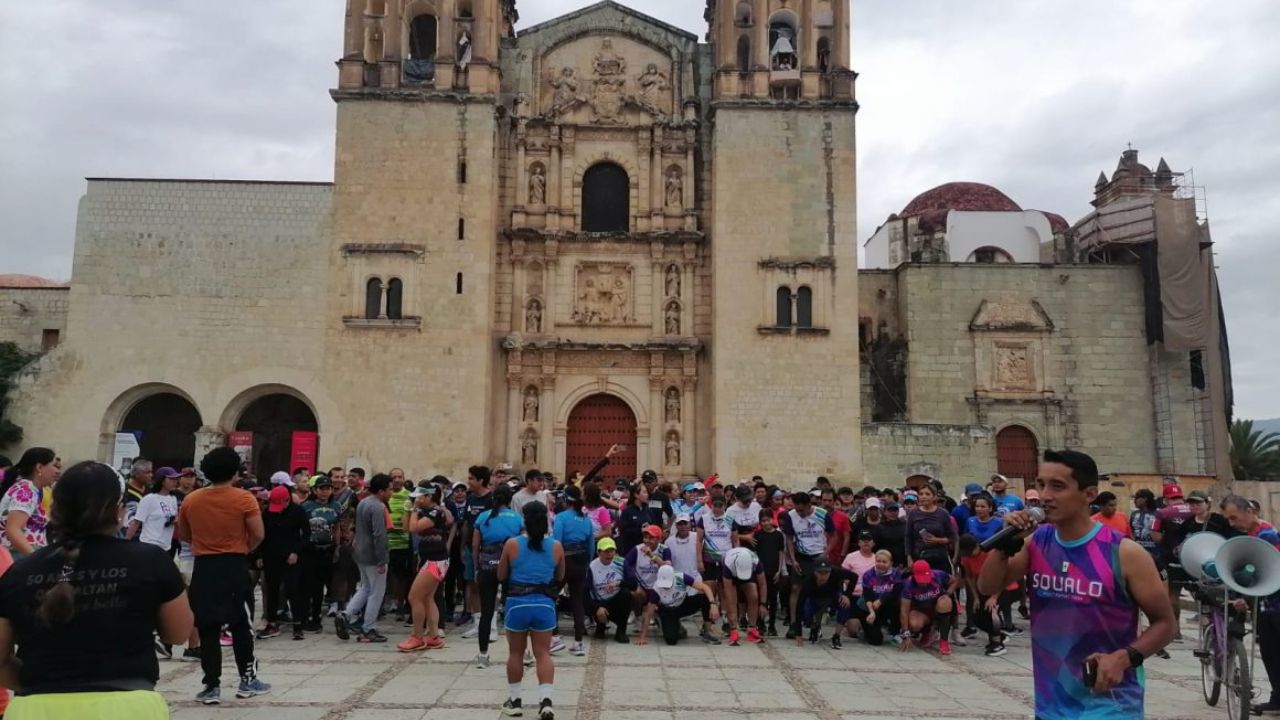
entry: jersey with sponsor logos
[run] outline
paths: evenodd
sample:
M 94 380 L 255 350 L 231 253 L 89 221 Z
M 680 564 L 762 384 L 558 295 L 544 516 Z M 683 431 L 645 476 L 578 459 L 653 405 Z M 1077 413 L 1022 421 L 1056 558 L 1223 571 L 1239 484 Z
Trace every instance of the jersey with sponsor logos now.
M 798 510 L 793 509 L 781 515 L 781 528 L 784 534 L 791 538 L 795 545 L 796 552 L 801 555 L 812 556 L 825 554 L 828 535 L 835 531 L 833 521 L 823 508 L 814 508 L 807 517 L 801 516 Z
M 696 522 L 697 527 L 702 530 L 704 558 L 708 560 L 718 562 L 725 552 L 732 548 L 732 539 L 734 523 L 726 513 L 718 517 L 711 510 L 699 516 Z
M 1027 544 L 1029 558 L 1027 584 L 1031 607 L 1031 628 L 1036 717 L 1045 720 L 1139 720 L 1143 715 L 1145 677 L 1142 668 L 1126 670 L 1123 680 L 1109 693 L 1097 696 L 1084 684 L 1082 664 L 1093 653 L 1110 653 L 1132 644 L 1137 636 L 1138 607 L 1126 587 L 1120 564 L 1120 548 L 1124 536 L 1099 522 L 1083 537 L 1067 543 L 1061 540 L 1054 525 L 1039 526 Z
M 625 573 L 625 564 L 623 558 L 616 555 L 611 563 L 605 563 L 599 556 L 589 564 L 587 582 L 593 599 L 600 602 L 607 601 L 613 598 L 621 591 Z

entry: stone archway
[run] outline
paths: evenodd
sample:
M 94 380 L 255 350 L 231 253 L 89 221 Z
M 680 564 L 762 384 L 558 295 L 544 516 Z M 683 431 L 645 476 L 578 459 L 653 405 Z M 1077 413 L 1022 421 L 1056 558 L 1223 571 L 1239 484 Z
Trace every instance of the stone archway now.
M 605 471 L 608 475 L 634 478 L 637 474 L 637 419 L 627 402 L 618 396 L 604 393 L 597 393 L 584 398 L 573 407 L 568 420 L 565 477 L 569 477 L 575 472 L 587 472 L 607 451 L 614 444 L 625 445 L 626 449 L 613 457 Z
M 290 466 L 295 432 L 316 433 L 320 429 L 317 417 L 310 403 L 298 393 L 284 388 L 270 388 L 233 401 L 234 419 L 223 426 L 235 431 L 253 433 L 251 465 L 260 481 L 276 471 L 293 472 Z
M 125 413 L 114 430 L 118 432 L 132 432 L 138 439 L 142 457 L 151 460 L 156 467 L 167 466 L 177 468 L 194 466 L 196 458 L 196 433 L 200 430 L 202 423 L 199 411 L 189 399 L 175 392 L 161 391 L 146 396 L 132 405 Z

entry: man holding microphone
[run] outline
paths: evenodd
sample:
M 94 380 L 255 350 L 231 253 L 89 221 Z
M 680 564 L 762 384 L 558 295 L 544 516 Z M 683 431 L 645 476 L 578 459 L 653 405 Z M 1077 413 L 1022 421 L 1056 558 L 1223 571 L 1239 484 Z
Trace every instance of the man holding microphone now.
M 1012 511 L 1004 515 L 1005 529 L 992 538 L 992 551 L 978 579 L 979 593 L 996 596 L 1007 584 L 1025 579 L 1030 605 L 1036 720 L 1141 720 L 1144 710 L 1144 660 L 1170 643 L 1177 623 L 1152 557 L 1139 545 L 1091 518 L 1090 505 L 1098 493 L 1099 472 L 1091 456 L 1070 450 L 1045 452 L 1036 480 L 1047 523 L 1037 528 L 1028 511 Z M 1147 615 L 1150 626 L 1138 635 L 1138 609 Z

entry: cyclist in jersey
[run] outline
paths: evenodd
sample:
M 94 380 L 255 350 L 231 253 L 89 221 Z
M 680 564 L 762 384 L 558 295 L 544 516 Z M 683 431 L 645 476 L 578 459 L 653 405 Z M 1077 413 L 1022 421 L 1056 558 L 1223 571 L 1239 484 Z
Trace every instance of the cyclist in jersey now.
M 605 639 L 608 622 L 612 621 L 616 626 L 615 641 L 623 644 L 630 643 L 627 634 L 627 622 L 632 603 L 628 593 L 624 592 L 623 585 L 625 571 L 623 559 L 618 557 L 615 540 L 603 537 L 596 544 L 597 556 L 588 566 L 586 608 L 596 621 L 595 638 Z
M 1035 716 L 1041 720 L 1141 720 L 1144 712 L 1144 660 L 1168 644 L 1173 637 L 1175 620 L 1153 559 L 1141 546 L 1090 518 L 1090 504 L 1098 494 L 1099 473 L 1092 457 L 1077 451 L 1046 451 L 1036 480 L 1048 522 L 1036 529 L 1026 512 L 1015 511 L 1005 514 L 1005 524 L 1023 530 L 1022 537 L 1011 537 L 995 546 L 979 574 L 979 592 L 994 597 L 1010 583 L 1025 578 L 1031 603 L 1032 653 L 1035 694 Z M 1151 626 L 1138 635 L 1138 610 L 1147 616 Z M 1092 686 L 1086 685 L 1085 664 L 1094 678 Z
M 538 500 L 525 503 L 522 513 L 526 534 L 509 539 L 504 544 L 497 571 L 498 579 L 506 584 L 506 600 L 504 618 L 509 648 L 506 668 L 510 695 L 502 707 L 504 715 L 522 717 L 521 685 L 524 672 L 523 661 L 526 647 L 530 647 L 535 658 L 540 700 L 538 715 L 539 720 L 554 720 L 552 696 L 554 685 L 554 661 L 550 651 L 552 635 L 557 626 L 556 598 L 565 574 L 565 558 L 562 544 L 549 537 L 549 509 Z

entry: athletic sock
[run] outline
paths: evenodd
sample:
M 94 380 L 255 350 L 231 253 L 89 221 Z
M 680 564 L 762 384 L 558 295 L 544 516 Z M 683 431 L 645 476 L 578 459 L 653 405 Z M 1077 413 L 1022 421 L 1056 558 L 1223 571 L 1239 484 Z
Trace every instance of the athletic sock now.
M 509 683 L 509 697 L 512 701 L 521 699 L 521 685 L 520 681 L 515 683 Z
M 540 701 L 548 701 L 551 699 L 554 687 L 554 684 L 539 684 L 539 689 Z

